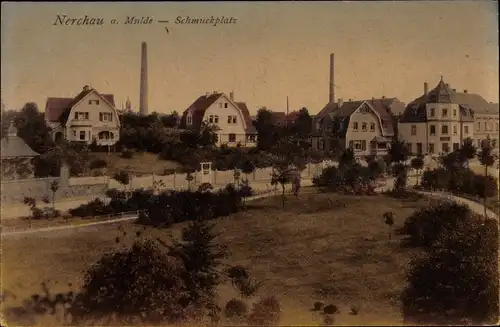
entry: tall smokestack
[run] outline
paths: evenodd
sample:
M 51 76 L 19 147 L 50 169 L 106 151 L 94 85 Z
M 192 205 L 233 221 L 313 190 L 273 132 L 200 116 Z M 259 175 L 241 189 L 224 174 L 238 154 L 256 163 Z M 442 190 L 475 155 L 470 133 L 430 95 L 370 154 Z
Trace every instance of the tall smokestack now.
M 329 103 L 334 103 L 335 101 L 335 93 L 334 74 L 334 55 L 332 52 L 330 55 L 330 73 L 329 92 Z
M 139 113 L 144 116 L 148 115 L 148 82 L 147 59 L 147 43 L 142 41 L 141 48 L 141 63 L 140 86 L 140 98 Z

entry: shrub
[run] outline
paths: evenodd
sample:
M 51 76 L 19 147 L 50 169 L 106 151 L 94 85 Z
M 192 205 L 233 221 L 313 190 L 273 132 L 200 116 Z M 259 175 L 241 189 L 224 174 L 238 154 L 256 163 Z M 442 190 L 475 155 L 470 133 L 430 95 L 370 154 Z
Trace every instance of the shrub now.
M 121 157 L 127 159 L 131 159 L 133 157 L 134 153 L 132 150 L 128 149 L 124 149 L 121 154 Z
M 207 182 L 208 183 L 203 183 L 199 185 L 198 190 L 200 192 L 204 192 L 213 190 L 213 188 L 212 184 Z
M 126 192 L 118 190 L 119 189 L 113 188 L 112 189 L 108 189 L 106 192 L 106 196 L 112 199 L 127 199 Z
M 31 209 L 32 213 L 32 218 L 35 219 L 41 219 L 46 217 L 44 210 L 41 209 L 36 207 L 34 207 Z
M 253 305 L 252 311 L 250 313 L 248 317 L 248 324 L 255 326 L 264 326 L 277 325 L 280 319 L 281 311 L 280 305 L 277 299 L 273 296 L 262 299 Z
M 227 318 L 237 318 L 238 320 L 244 318 L 248 312 L 248 307 L 246 303 L 241 300 L 236 299 L 232 299 L 226 303 L 224 313 Z
M 497 222 L 493 220 L 483 222 L 471 220 L 466 224 L 462 224 L 441 234 L 425 256 L 412 262 L 412 267 L 407 278 L 407 284 L 402 295 L 404 323 L 431 325 L 440 324 L 453 324 L 458 325 L 466 322 L 481 325 L 498 323 L 499 301 L 498 295 L 499 281 L 498 258 L 498 242 L 499 238 Z
M 93 216 L 106 215 L 112 213 L 111 208 L 104 203 L 101 199 L 98 198 L 86 204 L 80 205 L 79 207 L 68 210 L 70 214 L 75 217 L 89 217 Z
M 102 319 L 116 315 L 123 324 L 132 324 L 139 321 L 143 324 L 159 324 L 178 323 L 188 318 L 188 309 L 185 304 L 186 295 L 183 277 L 184 269 L 181 263 L 176 259 L 165 254 L 154 241 L 146 241 L 144 242 L 137 242 L 129 249 L 105 255 L 89 268 L 85 276 L 85 281 L 80 294 L 78 294 L 70 311 L 75 323 L 82 323 L 89 319 Z
M 472 213 L 468 206 L 448 201 L 438 201 L 425 208 L 419 208 L 409 217 L 405 221 L 403 228 L 403 233 L 409 235 L 409 239 L 414 246 L 431 246 L 442 232 L 452 232 L 458 226 L 474 220 L 480 220 L 482 218 Z
M 105 168 L 107 167 L 107 163 L 106 160 L 102 159 L 93 159 L 89 164 L 89 168 L 92 169 L 98 169 Z

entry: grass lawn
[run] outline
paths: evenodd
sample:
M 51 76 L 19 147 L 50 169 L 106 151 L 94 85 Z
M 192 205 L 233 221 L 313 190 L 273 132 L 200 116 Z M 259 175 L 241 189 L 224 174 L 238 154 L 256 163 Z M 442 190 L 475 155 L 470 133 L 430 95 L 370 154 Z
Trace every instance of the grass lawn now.
M 252 201 L 250 210 L 217 220 L 217 229 L 220 241 L 229 245 L 230 253 L 226 264 L 247 266 L 253 277 L 266 280 L 266 284 L 260 291 L 260 295 L 276 295 L 280 301 L 283 309 L 281 324 L 321 324 L 321 319 L 310 312 L 314 301 L 333 303 L 341 309 L 336 319 L 337 324 L 402 324 L 399 297 L 402 291 L 408 262 L 419 250 L 400 247 L 400 236 L 388 237 L 389 228 L 384 223 L 382 216 L 385 211 L 393 211 L 396 215 L 395 228 L 401 227 L 406 217 L 412 213 L 416 207 L 428 204 L 428 200 L 398 200 L 382 195 L 367 197 L 330 194 L 305 194 L 296 199 L 290 196 L 284 211 L 280 206 L 280 197 Z M 78 286 L 82 281 L 85 270 L 104 253 L 123 246 L 114 241 L 119 234 L 118 227 L 106 225 L 66 231 L 58 233 L 9 237 L 2 240 L 2 282 L 3 290 L 16 294 L 18 298 L 7 300 L 5 307 L 17 306 L 23 299 L 40 290 L 40 284 L 45 281 L 54 292 L 69 291 L 68 283 Z M 168 240 L 173 235 L 178 238 L 182 226 L 178 225 L 168 230 L 147 229 L 141 237 L 158 236 Z M 231 286 L 225 284 L 220 287 L 221 302 L 225 302 L 237 295 Z M 142 227 L 132 224 L 121 224 L 122 228 L 132 235 Z M 348 315 L 350 305 L 358 305 L 360 309 L 358 316 Z M 130 245 L 134 238 L 129 236 L 123 243 Z
M 132 173 L 140 174 L 163 173 L 165 169 L 174 169 L 183 166 L 175 161 L 168 161 L 159 159 L 157 155 L 146 152 L 142 153 L 134 153 L 134 155 L 131 159 L 122 158 L 120 153 L 110 153 L 109 155 L 106 153 L 90 153 L 92 157 L 106 160 L 108 164 L 108 175 L 112 175 L 116 172 L 123 170 Z

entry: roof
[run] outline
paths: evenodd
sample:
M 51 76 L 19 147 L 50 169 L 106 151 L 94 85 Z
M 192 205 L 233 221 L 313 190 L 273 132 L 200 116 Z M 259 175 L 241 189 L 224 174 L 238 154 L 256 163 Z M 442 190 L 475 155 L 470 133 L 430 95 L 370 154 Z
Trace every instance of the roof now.
M 198 128 L 200 127 L 204 117 L 206 110 L 222 96 L 225 95 L 222 93 L 214 93 L 207 95 L 203 95 L 199 97 L 184 111 L 180 121 L 180 128 L 186 128 L 186 118 L 188 113 L 191 112 L 193 119 L 193 127 Z M 246 103 L 242 102 L 234 102 L 244 118 L 246 126 L 246 133 L 251 134 L 258 133 L 253 125 L 251 117 Z
M 325 106 L 315 118 L 315 122 L 318 122 L 326 117 L 329 117 L 330 122 L 326 121 L 326 125 L 331 123 L 340 135 L 344 135 L 348 127 L 351 115 L 366 101 L 380 117 L 382 123 L 383 135 L 388 136 L 393 136 L 395 129 L 395 122 L 391 114 L 391 105 L 395 102 L 400 102 L 395 98 L 388 98 L 376 99 L 374 98 L 370 100 L 362 100 L 342 102 L 339 107 L 339 103 L 330 103 Z M 314 128 L 313 135 L 318 135 L 321 131 L 316 130 L 316 124 L 314 123 L 313 130 Z
M 94 91 L 104 98 L 108 102 L 115 108 L 114 95 L 112 94 L 100 94 L 94 89 L 89 89 L 87 90 L 82 90 L 78 95 L 73 98 L 49 97 L 46 102 L 45 115 L 47 121 L 52 122 L 58 122 L 61 116 L 65 111 L 70 109 L 87 95 Z
M 24 140 L 17 136 L 17 131 L 12 122 L 8 130 L 7 136 L 1 139 L 1 159 L 18 158 L 26 158 L 39 156 L 39 154 L 33 150 L 28 146 Z
M 426 94 L 422 95 L 411 102 L 406 107 L 401 119 L 401 122 L 423 122 L 427 120 L 426 104 L 431 103 L 447 103 L 458 104 L 463 120 L 472 121 L 475 114 L 498 114 L 498 104 L 488 103 L 484 98 L 477 94 L 465 93 L 457 92 L 453 89 L 441 79 L 437 86 Z
M 256 128 L 254 126 L 246 103 L 242 102 L 236 102 L 237 105 L 240 109 L 245 120 L 246 126 L 246 133 L 251 134 L 256 134 L 257 132 Z

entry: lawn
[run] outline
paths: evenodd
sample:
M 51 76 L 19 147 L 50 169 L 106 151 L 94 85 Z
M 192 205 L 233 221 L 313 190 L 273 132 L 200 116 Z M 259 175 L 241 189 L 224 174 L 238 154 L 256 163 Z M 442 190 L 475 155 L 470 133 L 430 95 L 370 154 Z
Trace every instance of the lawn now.
M 140 174 L 163 173 L 165 169 L 173 169 L 182 167 L 182 165 L 174 161 L 163 160 L 159 159 L 157 155 L 146 152 L 141 153 L 134 153 L 134 155 L 131 159 L 122 158 L 120 153 L 98 153 L 90 153 L 91 157 L 103 159 L 107 161 L 108 165 L 108 175 L 112 175 L 116 172 L 123 170 L 131 173 Z
M 260 295 L 276 295 L 280 301 L 283 309 L 282 324 L 321 324 L 320 319 L 315 317 L 310 310 L 314 301 L 333 303 L 341 309 L 336 319 L 337 324 L 402 324 L 399 296 L 403 288 L 407 265 L 411 257 L 420 251 L 402 247 L 400 243 L 400 236 L 394 236 L 389 241 L 388 226 L 384 224 L 382 216 L 385 211 L 393 211 L 396 215 L 395 229 L 403 225 L 404 219 L 414 211 L 416 207 L 429 204 L 426 199 L 400 201 L 383 195 L 368 197 L 327 194 L 304 194 L 297 199 L 290 197 L 284 210 L 280 206 L 280 198 L 268 198 L 252 201 L 250 210 L 217 220 L 218 241 L 228 244 L 230 251 L 226 264 L 247 266 L 253 277 L 266 280 L 266 284 L 260 291 Z M 2 250 L 2 288 L 16 294 L 18 299 L 8 299 L 6 307 L 18 305 L 21 300 L 40 290 L 40 284 L 45 281 L 56 292 L 69 290 L 68 282 L 76 285 L 81 284 L 85 269 L 104 253 L 122 246 L 114 241 L 119 234 L 118 227 L 106 225 L 77 230 L 69 230 L 54 234 L 19 236 L 3 239 Z M 158 236 L 168 240 L 172 235 L 179 237 L 181 225 L 168 230 L 147 229 L 141 237 Z M 230 285 L 222 285 L 220 289 L 221 299 L 223 303 L 237 295 Z M 121 224 L 122 228 L 131 236 L 141 227 L 131 224 Z M 350 305 L 358 305 L 360 309 L 358 316 L 348 315 Z M 134 237 L 126 237 L 123 243 L 130 244 Z

